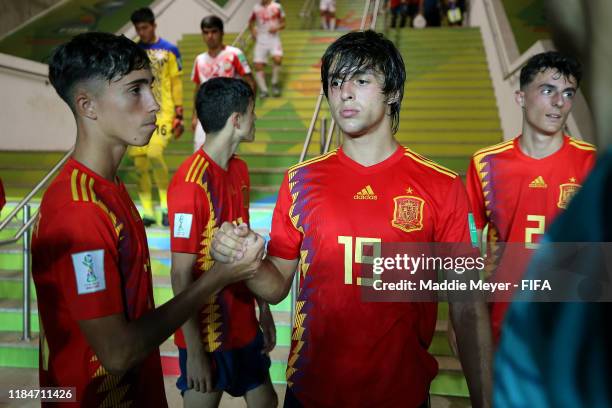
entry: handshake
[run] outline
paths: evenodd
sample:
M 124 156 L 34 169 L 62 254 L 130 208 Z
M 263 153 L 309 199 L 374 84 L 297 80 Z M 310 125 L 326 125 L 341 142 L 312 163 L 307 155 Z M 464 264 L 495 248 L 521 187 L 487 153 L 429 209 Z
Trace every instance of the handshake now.
M 264 256 L 264 238 L 251 230 L 247 224 L 243 223 L 237 226 L 228 222 L 224 222 L 214 235 L 211 245 L 210 254 L 217 263 L 222 263 L 226 274 L 226 277 L 231 283 L 251 278 L 255 276 Z

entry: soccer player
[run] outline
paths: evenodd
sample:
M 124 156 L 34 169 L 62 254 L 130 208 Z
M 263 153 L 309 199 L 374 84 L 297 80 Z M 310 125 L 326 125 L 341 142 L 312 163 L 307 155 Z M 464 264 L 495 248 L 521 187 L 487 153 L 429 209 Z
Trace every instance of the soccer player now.
M 336 24 L 336 18 L 335 14 L 336 10 L 336 0 L 320 0 L 319 11 L 320 9 L 321 23 L 321 27 L 326 30 L 335 30 Z
M 200 85 L 209 79 L 215 77 L 219 77 L 242 78 L 247 82 L 254 92 L 256 87 L 246 56 L 240 49 L 232 46 L 228 46 L 223 43 L 224 27 L 223 22 L 218 16 L 210 15 L 202 19 L 200 25 L 203 38 L 207 46 L 207 51 L 198 55 L 195 60 L 191 76 L 192 81 L 196 84 L 194 91 L 194 106 L 192 114 L 192 128 L 195 132 L 194 139 L 194 150 L 196 151 L 201 147 L 205 140 L 205 133 L 196 115 L 195 101 Z
M 41 387 L 75 387 L 76 406 L 88 407 L 108 405 L 163 407 L 167 406 L 158 346 L 166 339 L 214 294 L 226 285 L 252 276 L 252 271 L 216 264 L 186 290 L 158 309 L 154 309 L 151 268 L 144 225 L 124 185 L 117 176 L 117 169 L 128 145 L 145 146 L 156 128 L 156 114 L 160 108 L 152 92 L 153 78 L 147 53 L 127 38 L 106 33 L 86 33 L 77 36 L 54 51 L 49 64 L 49 81 L 74 113 L 77 131 L 74 153 L 44 194 L 32 240 L 33 277 L 36 288 L 40 321 L 39 372 Z
M 282 183 L 274 212 L 267 256 L 260 264 L 256 276 L 245 283 L 255 294 L 272 303 L 278 302 L 287 296 L 297 267 L 299 271 L 300 289 L 296 301 L 296 314 L 288 363 L 285 407 L 338 406 L 356 407 L 389 406 L 421 407 L 428 405 L 428 389 L 437 372 L 437 362 L 427 351 L 435 331 L 437 303 L 378 303 L 361 301 L 360 275 L 361 258 L 382 242 L 470 242 L 468 222 L 468 198 L 458 175 L 398 144 L 393 135 L 397 130 L 406 74 L 402 57 L 393 43 L 374 31 L 348 33 L 334 42 L 323 55 L 321 71 L 323 88 L 333 116 L 344 135 L 342 147 L 327 154 L 296 165 L 288 170 Z M 474 407 L 487 406 L 490 392 L 490 337 L 485 302 L 450 303 L 451 317 L 457 323 L 460 354 Z M 253 258 L 251 254 L 263 245 L 263 238 L 225 222 L 213 240 L 213 256 L 220 261 L 245 262 L 241 257 Z M 241 238 L 247 233 L 251 243 L 245 246 Z
M 488 225 L 487 240 L 494 269 L 492 279 L 501 278 L 520 279 L 527 260 L 522 257 L 509 256 L 505 259 L 496 248 L 497 243 L 524 243 L 527 248 L 534 248 L 557 214 L 565 208 L 592 167 L 595 159 L 595 148 L 590 144 L 570 137 L 564 133 L 564 126 L 573 106 L 573 102 L 581 77 L 581 66 L 575 58 L 555 52 L 546 52 L 531 57 L 520 72 L 520 87 L 514 98 L 523 111 L 522 133 L 514 139 L 476 151 L 470 163 L 467 176 L 467 188 L 479 237 L 484 227 Z M 495 343 L 499 340 L 500 330 L 508 303 L 493 301 L 490 305 L 492 329 Z
M 566 210 L 560 214 L 546 234 L 547 248 L 552 249 L 556 242 L 580 242 L 584 252 L 580 251 L 564 265 L 560 269 L 550 268 L 552 257 L 560 256 L 559 251 L 536 252 L 526 279 L 550 279 L 552 274 L 572 277 L 581 276 L 603 288 L 601 299 L 585 298 L 583 302 L 542 303 L 528 302 L 515 302 L 509 308 L 496 357 L 495 370 L 495 407 L 536 406 L 565 407 L 612 407 L 612 391 L 611 353 L 612 333 L 609 322 L 612 311 L 609 291 L 610 263 L 593 262 L 593 249 L 609 257 L 612 238 L 612 218 L 609 213 L 612 205 L 612 129 L 610 129 L 612 81 L 608 68 L 612 62 L 612 44 L 609 40 L 612 35 L 612 2 L 605 0 L 574 0 L 564 2 L 548 1 L 546 12 L 552 25 L 555 45 L 580 57 L 589 71 L 589 105 L 592 112 L 595 136 L 600 152 L 596 165 Z M 601 277 L 609 281 L 600 282 Z
M 249 180 L 247 164 L 234 155 L 240 141 L 253 141 L 255 132 L 254 93 L 246 82 L 232 78 L 212 78 L 201 85 L 196 101 L 198 115 L 208 136 L 204 146 L 198 150 L 181 165 L 172 179 L 169 190 L 169 208 L 171 231 L 172 268 L 171 273 L 174 292 L 178 294 L 192 285 L 193 280 L 206 273 L 213 263 L 210 253 L 210 245 L 214 231 L 224 222 L 240 224 L 249 222 Z M 259 330 L 254 308 L 255 297 L 241 281 L 230 286 L 208 300 L 204 308 L 196 313 L 175 336 L 175 342 L 179 348 L 181 375 L 176 384 L 183 394 L 185 407 L 217 407 L 224 390 L 235 397 L 244 396 L 249 407 L 276 407 L 277 398 L 269 376 L 270 358 L 266 355 L 275 345 L 275 329 L 273 319 L 267 303 L 260 301 L 260 322 L 264 331 Z
M 168 226 L 167 205 L 167 191 L 169 179 L 168 170 L 163 153 L 173 134 L 176 138 L 180 137 L 183 131 L 182 83 L 180 78 L 182 67 L 181 57 L 177 47 L 165 40 L 156 36 L 156 26 L 154 14 L 148 7 L 135 10 L 130 17 L 140 39 L 138 43 L 147 53 L 151 62 L 151 67 L 155 80 L 153 86 L 154 94 L 161 108 L 157 115 L 156 130 L 147 146 L 131 148 L 128 153 L 133 158 L 135 167 L 139 178 L 138 185 L 138 193 L 143 209 L 143 219 L 146 227 L 156 223 L 152 197 L 152 186 L 149 171 L 151 166 L 156 185 L 158 190 L 162 215 L 162 225 Z
M 271 84 L 272 88 L 272 96 L 279 97 L 281 92 L 279 83 L 283 51 L 280 36 L 280 30 L 285 29 L 285 15 L 282 6 L 278 3 L 271 0 L 261 0 L 260 4 L 255 4 L 249 23 L 249 27 L 255 42 L 254 57 L 255 73 L 255 80 L 259 89 L 259 94 L 260 98 L 266 98 L 269 94 L 266 82 L 264 70 L 268 60 L 268 56 L 271 55 L 273 60 Z

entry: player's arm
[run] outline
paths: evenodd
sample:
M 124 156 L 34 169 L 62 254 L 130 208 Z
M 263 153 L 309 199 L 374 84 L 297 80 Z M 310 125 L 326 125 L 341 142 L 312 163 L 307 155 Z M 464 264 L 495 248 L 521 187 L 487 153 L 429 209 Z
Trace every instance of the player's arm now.
M 195 311 L 182 327 L 188 354 L 187 363 L 187 384 L 189 388 L 199 392 L 208 392 L 212 391 L 212 373 L 209 358 L 205 351 L 200 335 L 200 327 L 198 319 L 199 315 L 199 311 Z M 193 283 L 193 269 L 196 263 L 198 254 L 176 252 L 172 251 L 171 282 L 174 296 L 176 296 L 189 288 Z
M 252 73 L 249 73 L 242 76 L 242 79 L 250 86 L 256 96 L 257 87 L 254 79 Z
M 198 119 L 197 115 L 196 106 L 197 95 L 199 88 L 199 84 L 196 84 L 194 89 L 193 100 L 192 116 L 191 121 L 191 125 L 192 131 L 196 131 L 195 130 L 197 126 Z
M 488 407 L 491 403 L 492 381 L 492 340 L 488 310 L 484 299 L 476 298 L 466 299 L 462 296 L 448 292 L 449 302 L 450 318 L 454 327 L 459 355 L 469 388 L 471 401 L 474 407 Z M 471 249 L 468 216 L 470 207 L 467 194 L 460 180 L 456 177 L 446 195 L 446 204 L 440 214 L 436 228 L 436 242 L 454 242 L 459 243 L 456 248 L 460 253 L 475 257 L 480 255 L 478 251 Z M 467 283 L 480 279 L 478 270 L 472 269 L 459 274 L 451 270 L 446 272 L 446 280 L 459 279 Z
M 211 244 L 211 254 L 218 263 L 226 263 L 230 267 L 234 266 L 256 270 L 256 277 L 244 282 L 247 286 L 256 296 L 269 303 L 276 304 L 283 300 L 289 292 L 294 274 L 298 264 L 299 258 L 289 260 L 278 257 L 267 256 L 263 259 L 253 254 L 254 250 L 263 253 L 263 238 L 247 228 L 245 224 L 237 227 L 226 221 L 216 233 Z
M 87 340 L 106 370 L 110 373 L 116 375 L 121 375 L 142 361 L 185 322 L 188 318 L 192 316 L 194 311 L 202 308 L 209 297 L 214 295 L 227 285 L 254 276 L 253 271 L 245 267 L 228 266 L 217 262 L 208 272 L 193 282 L 191 286 L 160 307 L 152 310 L 138 319 L 131 321 L 127 320 L 124 313 L 120 313 L 87 320 L 79 320 L 79 325 Z
M 489 320 L 489 314 L 484 300 L 474 301 L 462 300 L 449 302 L 450 317 L 454 328 L 459 356 L 467 381 L 473 407 L 491 407 L 492 385 L 492 338 Z M 469 279 L 479 279 L 477 271 L 465 271 L 465 275 L 474 272 L 474 276 L 465 276 Z M 456 272 L 450 272 L 454 277 Z M 451 275 L 446 278 L 451 279 Z
M 255 14 L 253 13 L 249 21 L 249 29 L 254 40 L 258 39 L 257 38 L 256 18 Z
M 264 347 L 262 353 L 266 354 L 273 350 L 276 344 L 276 329 L 270 307 L 268 303 L 262 299 L 257 297 L 256 299 L 259 309 L 259 323 L 263 333 L 264 343 Z

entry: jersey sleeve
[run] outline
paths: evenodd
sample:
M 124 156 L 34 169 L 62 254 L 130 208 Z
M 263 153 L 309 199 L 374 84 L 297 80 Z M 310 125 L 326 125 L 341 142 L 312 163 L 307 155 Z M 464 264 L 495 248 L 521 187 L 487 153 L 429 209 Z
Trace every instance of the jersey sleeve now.
M 293 203 L 288 184 L 288 177 L 286 173 L 280 189 L 276 205 L 273 213 L 270 240 L 268 247 L 268 255 L 290 260 L 298 259 L 303 236 L 292 223 L 290 213 Z
M 183 97 L 181 75 L 181 69 L 180 62 L 177 57 L 172 51 L 169 54 L 168 68 L 168 72 L 170 80 L 171 92 L 173 103 L 176 106 L 182 106 L 183 102 Z
M 437 217 L 434 238 L 434 242 L 459 243 L 469 243 L 471 240 L 468 219 L 470 210 L 467 195 L 460 178 L 456 177 L 453 181 L 448 192 L 444 196 L 444 203 Z
M 470 205 L 474 218 L 476 228 L 482 230 L 488 222 L 485 209 L 484 196 L 482 190 L 481 182 L 473 158 L 469 164 L 468 170 L 466 176 L 467 192 Z
M 191 79 L 196 85 L 200 85 L 201 84 L 201 80 L 198 71 L 198 67 L 199 57 L 196 57 L 195 61 L 194 59 L 194 62 L 191 75 Z
M 98 318 L 123 312 L 122 284 L 118 264 L 119 260 L 118 245 L 120 228 L 114 226 L 108 214 L 94 203 L 75 203 L 66 207 L 60 216 L 56 216 L 47 229 L 45 236 L 46 257 L 53 260 L 50 266 L 59 276 L 57 287 L 58 295 L 64 298 L 70 314 L 76 320 L 85 320 Z
M 277 3 L 279 12 L 279 20 L 282 19 L 284 19 L 286 16 L 283 8 L 281 4 L 279 3 Z
M 175 186 L 171 185 L 168 194 L 168 212 L 170 227 L 170 246 L 172 252 L 176 252 L 196 254 L 199 252 L 202 234 L 207 227 L 208 222 L 210 218 L 210 207 L 201 186 L 195 183 L 188 183 L 186 182 Z
M 237 73 L 241 76 L 243 76 L 251 73 L 251 69 L 248 63 L 246 56 L 241 50 L 237 50 L 235 56 L 234 61 L 234 65 Z

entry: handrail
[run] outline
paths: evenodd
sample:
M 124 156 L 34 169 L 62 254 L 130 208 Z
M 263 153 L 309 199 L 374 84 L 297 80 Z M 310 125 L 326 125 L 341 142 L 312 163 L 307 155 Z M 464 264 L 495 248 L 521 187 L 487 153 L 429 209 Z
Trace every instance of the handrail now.
M 38 218 L 39 209 L 33 217 L 30 213 L 30 201 L 34 196 L 64 164 L 72 154 L 74 150 L 74 145 L 28 194 L 19 203 L 0 224 L 0 231 L 2 231 L 18 213 L 21 209 L 23 212 L 23 225 L 15 234 L 12 238 L 7 239 L 0 241 L 0 246 L 6 245 L 16 242 L 23 237 L 22 243 L 23 265 L 22 274 L 23 290 L 22 329 L 22 341 L 28 341 L 31 339 L 30 302 L 30 273 L 31 265 L 30 242 L 30 229 Z
M 47 174 L 19 203 L 0 224 L 0 231 L 2 231 L 18 213 L 38 192 L 49 180 L 55 173 L 68 159 L 74 151 L 74 147 L 69 150 Z M 19 240 L 25 231 L 33 222 L 36 216 L 31 218 L 28 225 L 24 225 L 12 238 L 0 241 L 0 246 L 13 243 Z
M 246 42 L 248 41 L 247 39 L 243 39 L 244 35 L 248 31 L 250 35 L 251 33 L 249 29 L 249 25 L 247 24 L 238 35 L 234 40 L 232 43 L 232 46 L 239 48 L 244 52 L 245 50 Z M 252 40 L 252 35 L 251 38 Z
M 314 5 L 314 0 L 305 0 L 301 9 L 298 15 L 302 18 L 309 16 L 310 16 L 312 7 L 313 3 Z
M 20 68 L 18 68 L 0 63 L 0 69 L 5 69 L 11 71 L 18 72 L 18 73 L 30 75 L 40 79 L 43 79 L 46 84 L 48 84 L 48 75 L 28 69 Z

